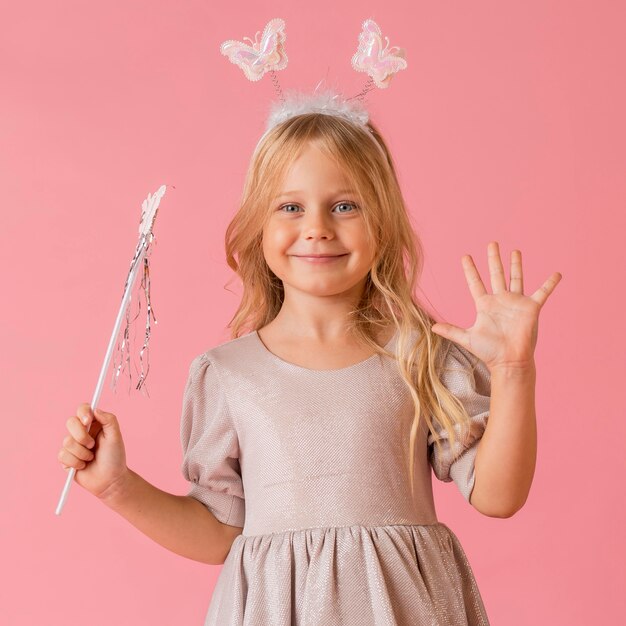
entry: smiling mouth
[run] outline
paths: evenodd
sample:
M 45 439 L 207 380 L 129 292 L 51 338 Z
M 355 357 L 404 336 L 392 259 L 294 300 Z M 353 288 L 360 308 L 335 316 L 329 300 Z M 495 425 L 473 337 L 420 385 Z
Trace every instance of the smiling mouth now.
M 311 255 L 292 255 L 296 258 L 312 263 L 329 263 L 344 257 L 348 255 L 346 254 L 334 255 L 319 256 Z
M 342 256 L 344 256 L 348 253 L 342 253 L 344 254 L 330 255 L 292 255 L 300 258 L 334 258 Z

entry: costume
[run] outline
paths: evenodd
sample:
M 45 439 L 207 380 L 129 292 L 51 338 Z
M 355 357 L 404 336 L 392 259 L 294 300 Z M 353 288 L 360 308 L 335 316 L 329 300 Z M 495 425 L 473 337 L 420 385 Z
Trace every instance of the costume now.
M 432 491 L 431 466 L 440 480 L 455 483 L 467 501 L 474 483 L 474 461 L 478 443 L 485 428 L 489 409 L 490 371 L 480 361 L 472 376 L 464 370 L 472 359 L 464 349 L 450 341 L 441 381 L 461 400 L 471 417 L 471 436 L 462 452 L 449 446 L 445 429 L 437 430 L 443 440 L 440 454 L 423 420 L 415 442 L 415 501 L 411 499 L 407 462 L 413 409 L 411 397 L 392 357 L 376 355 L 349 367 L 329 370 L 312 370 L 288 363 L 267 350 L 255 330 L 210 349 L 192 360 L 184 394 L 181 423 L 182 473 L 192 484 L 188 494 L 206 505 L 220 522 L 244 528 L 234 541 L 216 582 L 204 626 L 330 626 L 489 625 L 488 619 L 472 570 L 457 536 L 436 517 Z M 385 347 L 393 354 L 396 336 Z
M 349 367 L 316 371 L 283 361 L 267 349 L 255 330 L 210 349 L 192 360 L 184 393 L 181 424 L 182 472 L 191 485 L 188 495 L 199 500 L 224 524 L 241 527 L 222 568 L 206 615 L 205 626 L 409 626 L 482 626 L 490 624 L 472 571 L 457 536 L 435 516 L 430 468 L 441 481 L 454 481 L 467 501 L 474 484 L 474 461 L 479 441 L 486 426 L 490 402 L 490 371 L 461 347 L 449 341 L 440 379 L 465 406 L 472 422 L 468 438 L 451 448 L 445 428 L 437 428 L 442 444 L 439 450 L 423 419 L 415 441 L 414 492 L 407 474 L 411 426 L 415 415 L 412 399 L 393 358 L 378 354 Z M 407 66 L 402 49 L 383 47 L 381 31 L 372 20 L 365 20 L 352 66 L 370 75 L 366 88 L 349 100 L 331 92 L 283 96 L 274 72 L 286 66 L 284 21 L 271 19 L 259 41 L 258 34 L 251 46 L 230 39 L 220 49 L 254 82 L 270 71 L 281 100 L 271 111 L 265 133 L 287 118 L 310 110 L 339 115 L 367 129 L 368 115 L 360 100 L 371 87 L 386 88 L 392 75 Z M 384 348 L 394 354 L 397 332 Z

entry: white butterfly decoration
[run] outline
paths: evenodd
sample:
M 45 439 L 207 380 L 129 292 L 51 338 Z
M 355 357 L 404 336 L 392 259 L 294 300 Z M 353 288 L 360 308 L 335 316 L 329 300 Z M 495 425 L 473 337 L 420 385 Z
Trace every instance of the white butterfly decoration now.
M 286 39 L 284 19 L 276 18 L 269 21 L 264 30 L 260 41 L 258 41 L 259 32 L 256 33 L 254 42 L 248 36 L 243 39 L 250 41 L 251 45 L 235 40 L 229 40 L 222 43 L 219 50 L 233 63 L 239 66 L 250 81 L 258 81 L 267 71 L 280 70 L 286 68 L 288 60 L 284 48 L 284 43 Z
M 387 88 L 394 74 L 402 69 L 406 69 L 405 51 L 398 47 L 389 48 L 389 39 L 385 37 L 386 45 L 383 49 L 383 36 L 380 28 L 373 20 L 369 19 L 363 22 L 362 30 L 359 36 L 359 47 L 352 59 L 352 65 L 355 70 L 369 73 L 378 88 Z

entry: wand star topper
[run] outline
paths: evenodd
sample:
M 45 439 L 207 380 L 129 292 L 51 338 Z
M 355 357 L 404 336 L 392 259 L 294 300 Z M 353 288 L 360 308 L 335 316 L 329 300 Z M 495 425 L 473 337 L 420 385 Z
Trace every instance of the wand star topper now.
M 142 211 L 139 229 L 139 239 L 130 265 L 130 269 L 125 282 L 122 299 L 114 325 L 91 404 L 92 411 L 97 407 L 106 375 L 123 317 L 126 316 L 126 324 L 121 345 L 122 362 L 124 359 L 124 349 L 128 343 L 129 329 L 133 321 L 138 317 L 139 313 L 131 321 L 129 312 L 131 297 L 131 293 L 140 265 L 143 266 L 143 274 L 140 288 L 144 289 L 147 305 L 147 315 L 145 339 L 139 356 L 142 361 L 143 352 L 147 349 L 150 336 L 150 314 L 154 317 L 150 300 L 149 260 L 151 249 L 151 244 L 154 239 L 153 229 L 160 202 L 166 191 L 166 185 L 162 185 L 154 194 L 149 194 L 142 204 Z M 60 516 L 76 472 L 76 468 L 71 468 L 69 472 L 59 501 L 55 513 Z M 147 375 L 143 371 L 143 360 L 141 374 L 136 389 L 142 389 Z M 115 389 L 115 382 L 120 373 L 121 363 L 116 369 L 112 387 Z M 130 356 L 128 352 L 125 360 L 130 363 Z M 87 430 L 91 427 L 89 423 Z

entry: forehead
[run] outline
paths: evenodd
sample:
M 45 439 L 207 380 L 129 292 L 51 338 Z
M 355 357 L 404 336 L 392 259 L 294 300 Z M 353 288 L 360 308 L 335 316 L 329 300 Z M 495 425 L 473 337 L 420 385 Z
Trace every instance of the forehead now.
M 282 180 L 278 186 L 277 197 L 297 193 L 303 193 L 321 188 L 339 193 L 350 191 L 355 191 L 345 168 L 334 158 L 314 144 L 310 143 L 305 145 L 293 162 L 287 166 Z

